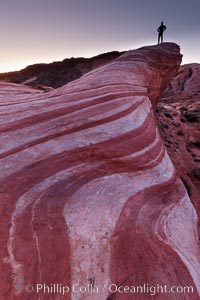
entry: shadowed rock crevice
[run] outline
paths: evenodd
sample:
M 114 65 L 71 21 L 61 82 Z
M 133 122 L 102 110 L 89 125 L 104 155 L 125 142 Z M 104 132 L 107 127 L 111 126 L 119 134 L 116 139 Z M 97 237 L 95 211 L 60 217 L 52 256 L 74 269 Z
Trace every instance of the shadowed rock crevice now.
M 189 67 L 188 72 L 184 78 L 185 79 L 181 82 L 180 83 L 180 90 L 182 93 L 185 89 L 185 86 L 187 82 L 192 76 L 193 72 L 192 73 L 192 68 L 190 68 Z

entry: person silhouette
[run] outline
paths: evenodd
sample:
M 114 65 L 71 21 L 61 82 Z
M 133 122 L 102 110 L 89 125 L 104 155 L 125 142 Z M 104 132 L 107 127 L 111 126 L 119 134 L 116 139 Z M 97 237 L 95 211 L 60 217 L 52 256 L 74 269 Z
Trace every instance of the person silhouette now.
M 161 24 L 158 28 L 157 30 L 158 32 L 158 45 L 160 43 L 160 39 L 162 44 L 163 40 L 163 33 L 166 29 L 167 28 L 163 23 L 162 21 Z

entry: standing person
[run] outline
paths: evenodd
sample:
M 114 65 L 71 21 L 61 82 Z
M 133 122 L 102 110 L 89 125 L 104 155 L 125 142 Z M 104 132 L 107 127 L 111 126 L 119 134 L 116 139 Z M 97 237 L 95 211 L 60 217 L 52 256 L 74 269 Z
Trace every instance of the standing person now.
M 163 23 L 162 21 L 161 24 L 157 30 L 158 32 L 158 45 L 160 43 L 160 39 L 162 44 L 163 40 L 163 33 L 166 29 L 167 28 Z

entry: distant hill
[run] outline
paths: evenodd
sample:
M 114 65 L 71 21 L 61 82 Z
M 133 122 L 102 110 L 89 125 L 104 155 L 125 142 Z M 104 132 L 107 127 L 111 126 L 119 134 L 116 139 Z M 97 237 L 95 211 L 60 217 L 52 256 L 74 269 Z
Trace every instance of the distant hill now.
M 0 80 L 20 84 L 24 84 L 35 87 L 39 85 L 49 86 L 55 88 L 60 87 L 67 83 L 80 77 L 86 73 L 96 68 L 109 62 L 124 53 L 124 52 L 113 51 L 90 58 L 75 58 L 65 59 L 62 61 L 54 62 L 47 64 L 48 63 L 43 63 L 31 65 L 19 71 L 4 73 L 0 73 Z

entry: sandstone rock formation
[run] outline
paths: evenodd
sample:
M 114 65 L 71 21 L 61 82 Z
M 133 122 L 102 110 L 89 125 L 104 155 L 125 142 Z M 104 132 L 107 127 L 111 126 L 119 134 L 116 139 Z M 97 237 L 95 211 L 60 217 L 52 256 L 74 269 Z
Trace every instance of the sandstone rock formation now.
M 170 84 L 164 92 L 157 109 L 157 115 L 158 125 L 166 147 L 169 154 L 175 166 L 185 185 L 198 214 L 200 214 L 200 203 L 199 199 L 200 191 L 200 137 L 199 133 L 200 129 L 200 64 L 188 64 L 180 67 L 177 75 L 172 80 Z
M 194 290 L 192 294 L 182 293 L 170 294 L 158 293 L 154 299 L 166 300 L 199 299 L 200 289 L 200 260 L 197 227 L 197 216 L 183 184 L 179 178 L 166 151 L 157 129 L 153 112 L 160 94 L 178 70 L 181 59 L 178 45 L 165 43 L 158 46 L 145 47 L 124 54 L 109 64 L 96 69 L 80 78 L 54 91 L 45 92 L 7 83 L 0 85 L 1 122 L 0 127 L 1 162 L 0 185 L 1 236 L 0 257 L 0 298 L 5 300 L 48 299 L 92 299 L 96 300 L 113 299 L 152 299 L 152 294 L 111 293 L 107 288 L 110 283 L 126 286 L 148 285 L 185 286 L 192 286 Z M 36 285 L 41 283 L 46 285 L 57 284 L 72 287 L 76 284 L 98 287 L 100 293 L 67 293 L 64 298 L 61 294 L 36 293 Z

